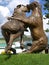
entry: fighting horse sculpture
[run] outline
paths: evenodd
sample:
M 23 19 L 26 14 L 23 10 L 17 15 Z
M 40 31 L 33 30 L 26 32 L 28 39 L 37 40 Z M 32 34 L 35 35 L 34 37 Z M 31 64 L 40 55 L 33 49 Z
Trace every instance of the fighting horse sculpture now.
M 29 28 L 30 28 L 31 34 L 33 40 L 32 45 L 30 49 L 26 51 L 26 53 L 30 53 L 34 52 L 32 53 L 36 52 L 34 53 L 39 52 L 43 50 L 47 47 L 47 42 L 48 42 L 47 38 L 43 29 L 43 25 L 42 14 L 41 7 L 39 3 L 35 1 L 31 3 L 32 4 L 27 5 L 28 10 L 32 10 L 32 15 L 29 17 L 28 18 L 24 17 L 20 16 L 22 17 L 16 18 L 16 19 L 25 23 L 28 24 Z
M 14 13 L 13 13 L 12 17 L 8 17 L 8 19 L 9 21 L 3 25 L 1 29 L 2 29 L 2 33 L 6 41 L 7 45 L 5 49 L 5 51 L 7 54 L 9 49 L 10 50 L 13 42 L 14 40 L 15 39 L 20 36 L 21 38 L 20 42 L 21 44 L 21 48 L 23 48 L 24 47 L 22 43 L 22 38 L 23 34 L 27 27 L 27 25 L 22 22 L 19 21 L 14 19 L 15 17 L 19 17 L 23 16 L 24 18 L 25 14 L 26 10 L 27 11 L 26 7 L 23 5 L 18 5 L 17 8 L 14 9 Z

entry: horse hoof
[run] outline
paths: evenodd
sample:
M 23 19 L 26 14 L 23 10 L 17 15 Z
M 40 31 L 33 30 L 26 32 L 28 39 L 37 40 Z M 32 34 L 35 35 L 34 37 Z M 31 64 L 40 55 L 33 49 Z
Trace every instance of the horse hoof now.
M 24 49 L 24 46 L 20 46 L 21 49 Z
M 13 48 L 12 48 L 9 50 L 13 52 L 13 54 L 16 54 L 16 50 Z

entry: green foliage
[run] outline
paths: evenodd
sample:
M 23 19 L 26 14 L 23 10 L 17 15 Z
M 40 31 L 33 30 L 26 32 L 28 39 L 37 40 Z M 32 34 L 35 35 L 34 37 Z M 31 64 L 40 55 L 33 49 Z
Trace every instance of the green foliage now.
M 48 19 L 49 17 L 49 13 L 46 13 L 45 17 L 46 16 Z
M 49 32 L 49 29 L 44 30 L 47 32 Z
M 46 13 L 46 17 L 49 18 L 49 5 L 49 0 L 42 0 L 45 2 L 44 5 L 44 10 L 47 10 L 48 12 Z
M 10 56 L 6 55 L 0 55 L 0 65 L 49 65 L 49 54 L 19 54 L 15 55 L 10 55 L 12 56 L 8 55 Z
M 49 20 L 48 23 L 46 24 L 49 24 Z

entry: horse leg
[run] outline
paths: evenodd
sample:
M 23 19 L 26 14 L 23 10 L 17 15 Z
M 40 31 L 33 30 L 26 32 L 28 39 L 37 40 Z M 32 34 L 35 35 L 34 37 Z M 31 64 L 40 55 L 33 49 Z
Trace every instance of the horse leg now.
M 24 43 L 23 39 L 24 31 L 20 37 L 20 48 L 23 49 L 24 48 L 24 44 L 22 43 Z
M 5 29 L 3 30 L 2 31 L 2 35 L 3 35 L 6 42 L 5 53 L 8 53 L 6 51 L 8 44 L 8 43 L 10 39 L 10 35 Z
M 4 37 L 6 41 L 7 44 L 9 41 L 10 35 L 6 30 L 2 30 L 2 34 Z
M 23 30 L 21 37 L 20 35 L 20 48 L 23 49 L 24 47 L 24 43 L 23 45 L 24 41 L 23 38 L 24 32 Z M 24 30 L 28 32 L 28 30 L 26 29 Z
M 25 52 L 29 53 L 38 53 L 45 49 L 47 46 L 47 45 L 42 38 L 38 40 L 33 42 L 33 43 L 30 49 Z
M 21 35 L 21 32 L 17 32 L 19 33 L 13 34 L 10 35 L 10 39 L 6 48 L 6 52 L 9 50 L 11 50 L 11 47 L 14 40 Z

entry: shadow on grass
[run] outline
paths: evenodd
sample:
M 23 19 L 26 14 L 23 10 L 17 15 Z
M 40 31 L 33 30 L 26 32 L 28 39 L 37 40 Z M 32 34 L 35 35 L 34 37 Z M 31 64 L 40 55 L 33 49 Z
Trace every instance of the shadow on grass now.
M 9 60 L 11 58 L 12 54 L 6 54 L 6 56 L 5 61 Z
M 6 54 L 5 61 L 9 60 L 13 55 L 19 55 L 17 54 Z
M 10 59 L 12 55 L 15 55 L 16 54 L 16 50 L 13 48 L 12 48 L 9 50 L 13 52 L 13 54 L 6 54 L 7 57 L 4 59 L 6 60 Z

